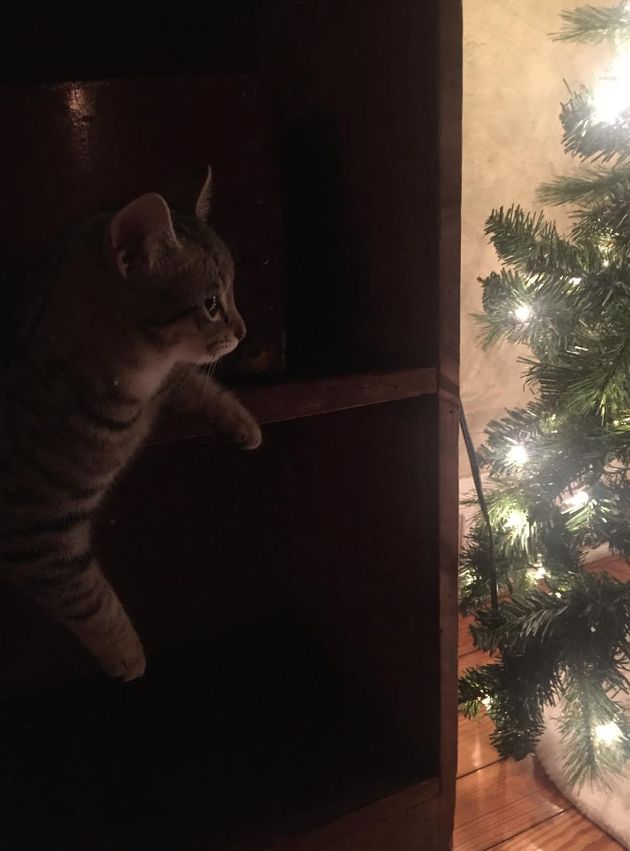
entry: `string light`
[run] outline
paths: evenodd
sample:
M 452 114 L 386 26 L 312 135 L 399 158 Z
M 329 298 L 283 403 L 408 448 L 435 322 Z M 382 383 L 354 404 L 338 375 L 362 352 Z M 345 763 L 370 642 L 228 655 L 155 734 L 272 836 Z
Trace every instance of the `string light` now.
M 584 490 L 579 490 L 565 499 L 565 505 L 571 509 L 578 509 L 587 505 L 590 499 L 589 494 Z
M 511 447 L 507 455 L 507 462 L 518 466 L 524 466 L 528 460 L 528 454 L 524 445 L 520 444 L 516 444 Z
M 525 524 L 527 520 L 527 515 L 523 511 L 519 510 L 513 510 L 508 516 L 506 522 L 506 527 L 512 529 L 522 528 Z
M 630 53 L 624 53 L 617 56 L 607 76 L 601 79 L 593 91 L 594 110 L 593 117 L 594 121 L 612 124 L 616 123 L 624 112 L 630 108 Z
M 576 287 L 582 284 L 583 280 L 583 278 L 578 276 L 574 276 L 569 279 L 569 283 L 573 286 Z
M 608 233 L 598 239 L 598 247 L 601 257 L 602 267 L 607 268 L 610 266 L 610 254 L 614 249 L 615 245 L 613 237 Z
M 527 574 L 532 581 L 538 581 L 544 579 L 548 573 L 542 563 L 542 555 L 538 552 L 535 563 L 530 566 L 527 570 Z
M 619 726 L 614 722 L 612 721 L 605 724 L 597 725 L 594 730 L 595 736 L 598 740 L 604 744 L 611 744 L 622 738 L 622 732 Z
M 483 698 L 481 702 L 484 706 L 487 709 L 491 708 L 493 702 L 491 696 L 486 696 L 488 697 Z
M 524 304 L 514 309 L 513 314 L 517 321 L 524 323 L 528 321 L 531 316 L 532 311 L 530 307 Z

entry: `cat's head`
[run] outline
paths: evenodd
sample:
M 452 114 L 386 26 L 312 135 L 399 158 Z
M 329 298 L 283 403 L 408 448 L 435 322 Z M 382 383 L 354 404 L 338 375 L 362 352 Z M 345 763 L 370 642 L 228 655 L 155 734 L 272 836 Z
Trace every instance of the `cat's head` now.
M 228 248 L 206 221 L 209 212 L 212 174 L 208 168 L 208 175 L 196 203 L 194 214 L 189 216 L 171 210 L 162 195 L 151 193 L 138 197 L 114 215 L 107 230 L 107 250 L 114 272 L 133 295 L 134 310 L 144 333 L 163 351 L 170 350 L 175 360 L 200 364 L 213 362 L 232 351 L 245 336 L 246 326 L 236 307 L 233 291 L 234 265 Z

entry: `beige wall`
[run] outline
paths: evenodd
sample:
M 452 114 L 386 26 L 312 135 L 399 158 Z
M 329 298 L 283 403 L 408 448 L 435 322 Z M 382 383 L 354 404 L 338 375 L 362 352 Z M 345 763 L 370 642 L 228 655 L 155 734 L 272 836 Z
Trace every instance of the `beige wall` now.
M 579 0 L 464 0 L 464 91 L 462 235 L 462 398 L 476 446 L 483 440 L 483 429 L 489 418 L 500 416 L 504 408 L 521 404 L 526 400 L 516 348 L 505 344 L 483 353 L 476 340 L 478 329 L 469 314 L 480 310 L 481 287 L 476 278 L 500 267 L 484 235 L 484 222 L 492 208 L 517 202 L 529 209 L 538 209 L 534 191 L 540 183 L 573 167 L 571 160 L 563 154 L 558 116 L 560 102 L 567 99 L 563 79 L 576 88 L 581 82 L 589 86 L 604 69 L 608 52 L 583 45 L 554 42 L 547 35 L 560 29 L 559 11 L 579 5 Z M 461 476 L 468 476 L 468 463 L 461 451 Z M 559 211 L 549 211 L 562 224 Z

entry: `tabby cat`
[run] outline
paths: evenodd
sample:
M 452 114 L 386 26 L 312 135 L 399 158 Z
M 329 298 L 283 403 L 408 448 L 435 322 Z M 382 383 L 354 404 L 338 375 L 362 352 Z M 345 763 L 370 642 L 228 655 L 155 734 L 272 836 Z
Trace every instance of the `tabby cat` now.
M 211 184 L 210 171 L 191 216 L 172 211 L 160 194 L 143 194 L 112 216 L 100 216 L 90 221 L 56 253 L 54 260 L 32 281 L 16 319 L 17 357 L 0 381 L 0 571 L 41 604 L 51 615 L 75 633 L 109 675 L 128 681 L 144 674 L 145 658 L 140 640 L 115 591 L 101 571 L 90 545 L 90 521 L 108 488 L 144 440 L 162 405 L 204 414 L 217 432 L 248 450 L 261 444 L 261 431 L 250 413 L 228 392 L 196 368 L 213 363 L 236 347 L 247 331 L 233 298 L 234 263 L 225 244 L 207 223 Z

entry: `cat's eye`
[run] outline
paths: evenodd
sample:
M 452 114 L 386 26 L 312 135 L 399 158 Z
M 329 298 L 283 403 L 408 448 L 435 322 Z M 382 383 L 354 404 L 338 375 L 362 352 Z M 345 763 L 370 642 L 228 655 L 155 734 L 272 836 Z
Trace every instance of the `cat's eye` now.
M 214 295 L 205 299 L 204 304 L 206 310 L 210 318 L 215 318 L 219 311 L 219 301 L 218 296 Z

